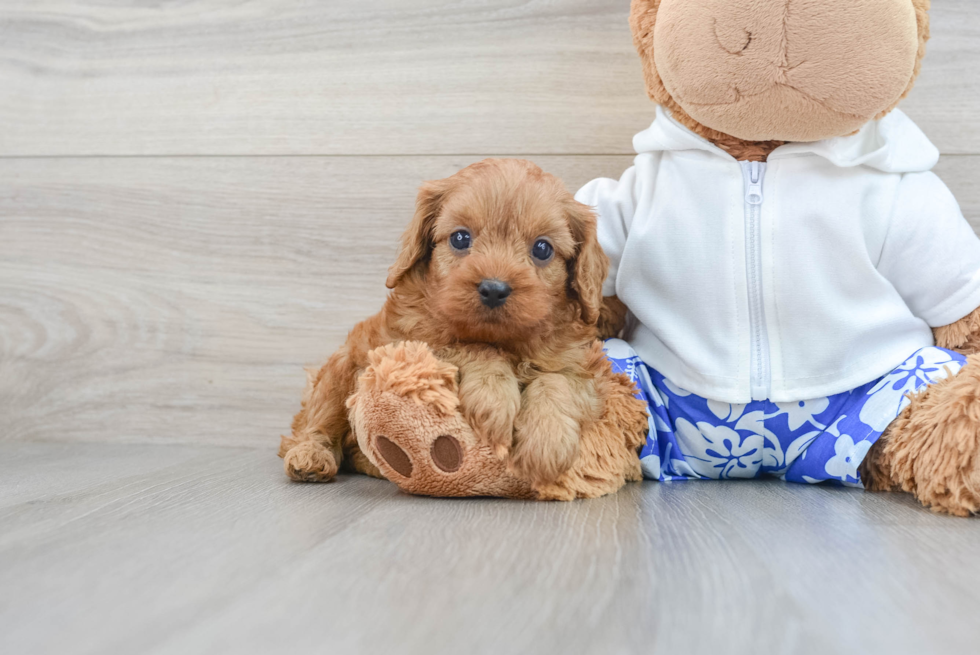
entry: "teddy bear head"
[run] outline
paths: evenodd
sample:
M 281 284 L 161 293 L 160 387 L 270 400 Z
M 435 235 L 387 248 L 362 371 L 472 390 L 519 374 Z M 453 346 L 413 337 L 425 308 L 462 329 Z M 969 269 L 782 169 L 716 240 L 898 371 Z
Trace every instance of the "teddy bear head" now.
M 854 133 L 870 120 L 887 114 L 910 90 L 919 71 L 929 33 L 929 0 L 632 0 L 630 23 L 635 44 L 642 61 L 647 90 L 653 100 L 668 109 L 677 120 L 711 141 L 737 140 L 752 142 L 814 141 Z

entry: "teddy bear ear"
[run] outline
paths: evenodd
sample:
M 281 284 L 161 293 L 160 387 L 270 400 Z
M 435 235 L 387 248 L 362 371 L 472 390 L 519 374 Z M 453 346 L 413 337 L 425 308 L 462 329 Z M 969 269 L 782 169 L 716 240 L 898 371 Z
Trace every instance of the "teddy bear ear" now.
M 930 36 L 930 20 L 929 11 L 931 7 L 931 0 L 911 0 L 916 16 L 918 39 L 918 47 L 916 60 L 911 79 L 906 89 L 896 102 L 876 116 L 876 119 L 880 119 L 896 108 L 901 101 L 905 99 L 913 88 L 921 70 L 922 61 L 926 53 L 926 46 Z
M 648 94 L 652 100 L 658 104 L 664 105 L 670 101 L 670 96 L 656 68 L 654 60 L 654 30 L 661 0 L 632 0 L 629 20 L 633 38 L 634 45 L 640 57 Z

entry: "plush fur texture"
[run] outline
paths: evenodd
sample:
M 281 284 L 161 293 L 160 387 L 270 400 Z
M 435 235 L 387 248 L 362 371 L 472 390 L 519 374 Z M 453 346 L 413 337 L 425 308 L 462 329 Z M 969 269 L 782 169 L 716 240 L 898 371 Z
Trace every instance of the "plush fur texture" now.
M 806 141 L 850 134 L 868 121 L 889 113 L 910 91 L 918 75 L 929 34 L 928 0 L 632 0 L 630 21 L 650 98 L 667 108 L 678 121 L 741 160 L 764 161 L 775 148 L 789 140 Z M 868 490 L 906 490 L 935 511 L 964 516 L 980 512 L 980 349 L 980 313 L 979 309 L 957 322 L 934 330 L 937 345 L 970 355 L 968 363 L 956 376 L 922 391 L 873 447 L 861 469 Z M 618 299 L 611 298 L 601 312 L 603 332 L 609 336 L 624 327 L 627 314 Z
M 980 355 L 971 355 L 959 373 L 929 387 L 913 397 L 910 405 L 890 426 L 862 465 L 862 476 L 867 489 L 875 491 L 901 490 L 911 493 L 922 503 L 938 512 L 964 516 L 980 512 L 980 382 Z
M 871 119 L 887 114 L 910 92 L 919 73 L 929 34 L 929 0 L 821 0 L 817 2 L 774 0 L 632 0 L 630 20 L 634 41 L 642 62 L 648 94 L 681 123 L 730 152 L 736 159 L 763 161 L 772 150 L 788 141 L 812 141 L 854 132 Z
M 596 342 L 608 261 L 597 242 L 595 216 L 569 194 L 560 181 L 525 160 L 485 160 L 447 179 L 426 183 L 419 193 L 416 210 L 386 284 L 393 290 L 381 311 L 353 329 L 344 345 L 310 379 L 290 436 L 282 437 L 280 449 L 289 476 L 296 480 L 329 481 L 341 467 L 389 478 L 410 492 L 434 495 L 494 495 L 567 499 L 607 494 L 638 475 L 637 447 L 647 426 L 643 404 L 632 398 L 628 381 L 613 376 Z M 490 309 L 481 301 L 478 285 L 489 278 L 506 282 L 512 290 L 504 305 Z M 533 259 L 530 249 L 542 238 L 553 246 L 554 256 L 545 262 Z M 452 247 L 449 238 L 461 229 L 469 231 L 472 245 L 463 252 Z M 437 454 L 451 457 L 460 456 L 460 467 L 448 473 L 435 465 Z
M 959 352 L 966 355 L 980 353 L 980 307 L 973 312 L 959 321 L 950 325 L 937 328 L 933 331 L 936 343 L 940 347 Z
M 536 496 L 528 483 L 508 473 L 503 459 L 496 455 L 491 444 L 478 438 L 459 410 L 457 367 L 440 360 L 421 341 L 385 345 L 370 352 L 368 367 L 359 378 L 357 390 L 347 401 L 351 422 L 361 450 L 383 475 L 409 493 L 446 497 L 479 495 L 530 498 Z M 387 440 L 387 445 L 379 447 L 380 440 Z

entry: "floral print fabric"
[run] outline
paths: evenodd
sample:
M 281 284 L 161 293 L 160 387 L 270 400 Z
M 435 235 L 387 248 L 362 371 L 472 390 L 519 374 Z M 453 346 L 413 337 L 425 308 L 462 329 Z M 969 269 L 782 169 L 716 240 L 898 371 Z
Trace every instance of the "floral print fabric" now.
M 626 342 L 614 338 L 604 345 L 614 370 L 626 374 L 638 386 L 637 396 L 647 403 L 650 416 L 650 431 L 640 454 L 644 477 L 661 480 L 757 478 L 764 475 L 779 477 L 790 482 L 815 483 L 830 481 L 853 486 L 862 486 L 858 469 L 874 442 L 910 402 L 909 396 L 925 386 L 956 374 L 966 361 L 963 355 L 936 347 L 922 348 L 889 374 L 853 390 L 825 398 L 788 402 L 753 401 L 747 404 L 732 404 L 703 399 L 673 384 L 641 360 Z

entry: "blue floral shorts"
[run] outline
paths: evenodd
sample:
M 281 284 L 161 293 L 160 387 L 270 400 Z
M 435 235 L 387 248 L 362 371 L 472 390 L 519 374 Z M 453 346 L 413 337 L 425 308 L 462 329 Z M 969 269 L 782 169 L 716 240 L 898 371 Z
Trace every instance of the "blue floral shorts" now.
M 660 480 L 755 478 L 766 475 L 802 483 L 834 482 L 862 487 L 858 468 L 875 441 L 909 403 L 909 394 L 957 373 L 967 360 L 960 354 L 935 347 L 921 349 L 893 371 L 854 390 L 828 397 L 794 402 L 753 401 L 747 404 L 733 404 L 704 399 L 676 386 L 644 363 L 625 341 L 614 339 L 605 342 L 605 351 L 615 371 L 625 373 L 638 386 L 637 396 L 647 404 L 650 415 L 650 431 L 640 454 L 644 477 Z

